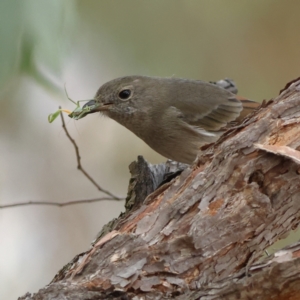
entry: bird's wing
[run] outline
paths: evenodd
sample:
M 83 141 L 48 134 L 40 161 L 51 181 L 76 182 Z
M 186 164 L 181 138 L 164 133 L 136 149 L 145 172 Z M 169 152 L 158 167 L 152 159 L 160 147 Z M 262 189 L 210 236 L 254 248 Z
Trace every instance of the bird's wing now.
M 216 104 L 212 106 L 210 110 L 207 110 L 205 114 L 199 114 L 193 115 L 185 114 L 184 119 L 188 124 L 202 128 L 206 130 L 213 131 L 218 130 L 223 127 L 228 123 L 234 120 L 239 117 L 240 113 L 242 110 L 242 105 L 240 101 L 234 98 L 228 99 L 228 101 L 221 104 Z
M 243 108 L 241 101 L 237 99 L 235 95 L 225 90 L 213 85 L 205 85 L 197 94 L 197 89 L 191 91 L 190 95 L 193 95 L 193 98 L 189 97 L 184 97 L 184 95 L 177 94 L 174 102 L 173 100 L 174 105 L 181 113 L 177 116 L 190 125 L 202 128 L 211 131 L 216 131 L 225 126 L 229 122 L 233 121 L 238 118 Z

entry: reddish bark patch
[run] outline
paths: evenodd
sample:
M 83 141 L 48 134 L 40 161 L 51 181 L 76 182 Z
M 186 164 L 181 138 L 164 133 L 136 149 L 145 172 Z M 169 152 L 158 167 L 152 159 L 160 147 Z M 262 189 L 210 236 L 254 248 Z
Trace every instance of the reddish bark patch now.
M 209 215 L 213 215 L 217 214 L 217 213 L 222 206 L 224 202 L 224 199 L 218 199 L 209 204 L 209 209 L 208 213 Z

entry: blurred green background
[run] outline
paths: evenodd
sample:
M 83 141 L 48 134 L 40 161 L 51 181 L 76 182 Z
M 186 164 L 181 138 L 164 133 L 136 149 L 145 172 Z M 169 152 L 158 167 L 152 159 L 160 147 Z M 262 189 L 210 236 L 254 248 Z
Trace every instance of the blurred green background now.
M 289 81 L 300 76 L 300 55 L 299 14 L 300 2 L 272 0 L 256 1 L 213 0 L 209 1 L 181 1 L 175 0 L 153 1 L 131 0 L 87 1 L 29 0 L 25 1 L 1 0 L 0 5 L 0 121 L 0 204 L 7 204 L 31 200 L 50 201 L 64 201 L 101 197 L 100 193 L 77 171 L 74 150 L 62 129 L 59 119 L 50 125 L 47 121 L 48 114 L 54 112 L 59 105 L 72 110 L 74 106 L 66 97 L 63 88 L 65 82 L 70 97 L 75 100 L 92 98 L 100 85 L 114 78 L 126 75 L 173 76 L 206 80 L 216 80 L 227 77 L 236 80 L 241 95 L 260 101 L 277 96 L 279 91 Z M 123 203 L 105 202 L 61 208 L 41 206 L 30 206 L 0 210 L 0 299 L 15 299 L 28 291 L 33 292 L 49 283 L 59 269 L 77 254 L 87 249 L 102 225 L 118 215 L 123 209 Z M 164 160 L 131 133 L 112 121 L 95 114 L 78 121 L 67 119 L 68 128 L 80 147 L 83 166 L 104 187 L 121 196 L 125 195 L 129 177 L 128 166 L 140 153 L 153 164 Z

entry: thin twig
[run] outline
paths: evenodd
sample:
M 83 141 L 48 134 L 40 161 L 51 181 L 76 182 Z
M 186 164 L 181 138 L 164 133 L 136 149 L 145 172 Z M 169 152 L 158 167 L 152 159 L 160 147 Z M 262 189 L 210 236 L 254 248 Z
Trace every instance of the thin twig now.
M 77 160 L 77 169 L 81 171 L 97 188 L 100 191 L 113 198 L 112 200 L 123 200 L 123 198 L 121 198 L 104 189 L 98 184 L 96 182 L 83 168 L 81 164 L 81 159 L 78 146 L 77 145 L 75 141 L 70 135 L 65 124 L 64 118 L 62 112 L 60 112 L 60 114 L 62 122 L 62 126 L 68 138 L 74 146 Z M 61 107 L 58 108 L 61 109 Z
M 102 198 L 89 199 L 79 200 L 75 200 L 61 203 L 57 202 L 53 202 L 47 201 L 46 202 L 40 201 L 34 201 L 22 202 L 4 205 L 0 205 L 0 209 L 15 207 L 33 205 L 42 205 L 55 206 L 62 207 L 72 205 L 82 204 L 89 203 L 97 202 L 107 200 L 124 200 L 122 199 L 117 199 L 109 197 L 104 197 Z
M 106 197 L 91 199 L 79 200 L 75 200 L 61 203 L 57 202 L 53 202 L 47 201 L 46 202 L 40 201 L 34 201 L 22 202 L 4 205 L 0 205 L 0 209 L 2 209 L 14 207 L 34 205 L 43 205 L 63 207 L 65 206 L 97 202 L 107 200 L 113 200 L 117 201 L 125 199 L 117 196 L 116 196 L 110 192 L 100 187 L 95 181 L 82 167 L 81 162 L 81 158 L 79 153 L 79 149 L 75 141 L 70 135 L 66 127 L 64 119 L 62 112 L 60 112 L 60 114 L 62 122 L 62 126 L 67 136 L 73 145 L 75 149 L 77 161 L 77 168 L 96 186 L 98 190 L 104 193 L 110 197 Z

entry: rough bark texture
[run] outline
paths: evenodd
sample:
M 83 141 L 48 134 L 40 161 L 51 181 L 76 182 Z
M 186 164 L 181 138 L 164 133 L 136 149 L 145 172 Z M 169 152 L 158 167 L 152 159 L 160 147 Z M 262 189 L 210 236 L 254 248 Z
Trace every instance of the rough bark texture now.
M 228 131 L 217 143 L 205 147 L 196 162 L 170 181 L 160 185 L 169 169 L 166 165 L 151 166 L 140 158 L 138 163 L 130 166 L 133 175 L 127 200 L 127 212 L 111 223 L 101 232 L 88 251 L 76 257 L 58 273 L 50 285 L 42 289 L 36 294 L 23 296 L 22 299 L 271 299 L 300 299 L 300 249 L 299 245 L 280 251 L 273 257 L 269 257 L 262 263 L 256 264 L 265 249 L 299 225 L 300 211 L 300 128 L 300 81 L 295 81 L 283 91 L 279 97 L 263 106 L 260 110 L 247 118 L 242 125 Z

